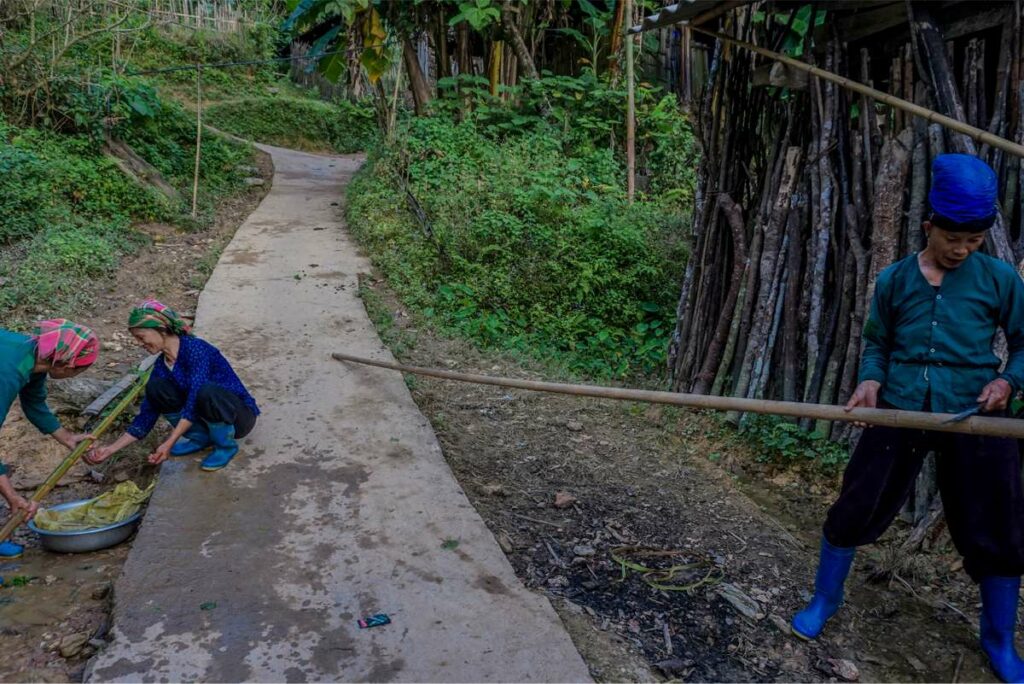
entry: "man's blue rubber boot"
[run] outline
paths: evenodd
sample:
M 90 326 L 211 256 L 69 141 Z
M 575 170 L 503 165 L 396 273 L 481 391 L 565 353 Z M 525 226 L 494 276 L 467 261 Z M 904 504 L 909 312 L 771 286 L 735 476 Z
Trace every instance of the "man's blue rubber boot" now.
M 23 555 L 24 547 L 11 541 L 5 541 L 0 544 L 0 561 L 16 559 Z
M 998 677 L 1005 682 L 1024 682 L 1024 665 L 1015 648 L 1014 643 L 1020 585 L 1020 577 L 986 577 L 979 583 L 982 602 L 982 610 L 980 624 L 981 646 L 988 657 L 992 668 Z
M 821 546 L 819 566 L 816 575 L 814 595 L 809 605 L 794 616 L 791 626 L 794 635 L 804 639 L 814 639 L 818 637 L 829 619 L 835 614 L 843 600 L 843 586 L 852 564 L 856 549 L 835 547 L 823 538 Z
M 208 428 L 210 439 L 214 446 L 213 451 L 201 461 L 201 470 L 214 471 L 225 467 L 238 452 L 239 448 L 234 438 L 235 431 L 233 424 L 219 423 L 209 423 Z

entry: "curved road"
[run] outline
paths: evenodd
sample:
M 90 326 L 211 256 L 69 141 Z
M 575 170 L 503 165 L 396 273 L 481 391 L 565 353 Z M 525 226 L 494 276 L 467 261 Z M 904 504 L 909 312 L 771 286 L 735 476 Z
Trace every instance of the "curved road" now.
M 218 473 L 202 473 L 194 457 L 165 463 L 155 495 L 114 592 L 113 643 L 90 663 L 86 678 L 96 681 L 589 681 L 589 672 L 546 598 L 525 589 L 449 470 L 430 425 L 413 402 L 401 376 L 386 370 L 350 367 L 329 359 L 335 349 L 390 360 L 357 295 L 357 274 L 370 269 L 345 231 L 340 205 L 345 185 L 362 161 L 356 157 L 324 157 L 263 146 L 274 157 L 274 187 L 226 249 L 198 303 L 197 332 L 223 349 L 261 404 L 263 415 L 232 465 Z M 359 630 L 357 618 L 379 612 L 389 613 L 392 625 Z M 447 539 L 459 540 L 455 548 L 441 548 Z

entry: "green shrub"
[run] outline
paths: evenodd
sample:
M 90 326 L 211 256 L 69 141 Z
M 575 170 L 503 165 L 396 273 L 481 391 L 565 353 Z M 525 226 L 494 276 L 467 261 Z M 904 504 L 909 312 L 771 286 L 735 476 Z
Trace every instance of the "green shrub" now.
M 622 164 L 608 148 L 585 144 L 567 146 L 561 129 L 541 123 L 504 135 L 493 129 L 495 115 L 488 110 L 484 124 L 473 115 L 456 124 L 445 116 L 411 119 L 403 125 L 395 147 L 378 149 L 350 186 L 347 208 L 349 225 L 402 298 L 440 324 L 487 346 L 518 350 L 561 363 L 573 371 L 598 376 L 619 376 L 638 371 L 651 372 L 663 367 L 677 293 L 677 278 L 685 261 L 684 216 L 675 204 L 652 201 L 627 202 Z M 413 220 L 400 185 L 403 177 L 429 217 L 431 237 Z
M 366 150 L 376 137 L 376 127 L 373 109 L 369 104 L 355 104 L 344 101 L 333 104 L 317 100 L 286 97 L 244 98 L 212 105 L 205 110 L 206 120 L 213 126 L 248 139 L 295 149 L 348 153 Z
M 740 432 L 749 442 L 762 450 L 757 460 L 765 462 L 793 463 L 803 461 L 814 461 L 823 466 L 830 467 L 842 465 L 848 461 L 849 455 L 847 448 L 838 443 L 831 441 L 820 433 L 804 431 L 795 423 L 781 417 L 761 415 L 749 415 L 742 423 Z

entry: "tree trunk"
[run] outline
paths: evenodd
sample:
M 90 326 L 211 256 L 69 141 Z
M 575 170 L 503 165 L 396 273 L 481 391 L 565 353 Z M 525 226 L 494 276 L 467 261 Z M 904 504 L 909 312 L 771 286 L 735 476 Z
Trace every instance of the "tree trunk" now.
M 763 249 L 759 267 L 759 290 L 749 339 L 737 389 L 738 396 L 752 396 L 751 388 L 756 386 L 757 374 L 762 367 L 764 358 L 770 351 L 767 346 L 774 321 L 777 291 L 777 269 L 782 238 L 782 227 L 787 219 L 790 198 L 798 178 L 802 149 L 793 145 L 786 152 L 779 187 L 770 217 L 764 226 L 764 236 Z
M 787 223 L 787 234 L 789 238 L 789 252 L 787 258 L 788 277 L 783 327 L 783 399 L 787 401 L 800 401 L 800 353 L 799 306 L 801 286 L 803 244 L 802 237 L 802 228 L 805 224 L 806 195 L 798 190 L 793 194 Z
M 911 173 L 911 184 L 907 223 L 907 240 L 905 254 L 907 255 L 919 252 L 923 247 L 924 243 L 922 225 L 925 215 L 929 182 L 927 127 L 927 122 L 920 117 L 914 117 L 912 122 L 913 128 L 913 143 Z M 923 105 L 925 86 L 919 82 L 915 99 Z
M 448 47 L 448 32 L 447 13 L 443 4 L 437 5 L 436 28 L 434 35 L 435 60 L 437 67 L 437 74 L 439 79 L 450 77 L 452 73 Z
M 469 75 L 473 74 L 473 68 L 469 42 L 469 27 L 466 21 L 458 23 L 456 27 L 456 40 L 458 73 Z
M 903 200 L 912 136 L 910 129 L 905 129 L 897 138 L 887 141 L 883 147 L 879 164 L 879 172 L 875 183 L 876 191 L 872 216 L 873 229 L 871 242 L 872 248 L 871 264 L 868 277 L 869 285 L 867 300 L 869 303 L 874 291 L 876 277 L 881 271 L 895 261 L 898 253 L 899 233 L 903 218 Z
M 733 244 L 733 266 L 728 288 L 728 293 L 720 313 L 714 334 L 705 354 L 704 359 L 693 386 L 693 393 L 706 394 L 714 380 L 730 328 L 732 317 L 742 284 L 742 277 L 746 269 L 748 256 L 745 238 L 745 228 L 741 209 L 727 193 L 721 193 L 718 198 L 719 205 L 731 229 Z
M 817 157 L 817 174 L 819 189 L 813 200 L 818 203 L 818 211 L 812 233 L 811 247 L 812 255 L 809 267 L 811 274 L 810 306 L 807 333 L 807 370 L 804 387 L 805 401 L 815 401 L 820 387 L 820 380 L 827 351 L 821 349 L 822 324 L 824 311 L 824 298 L 830 242 L 834 227 L 835 187 L 830 151 L 835 141 L 834 128 L 835 124 L 834 109 L 835 85 L 814 78 L 811 82 L 811 96 L 817 95 L 817 105 L 812 102 L 811 108 L 818 112 L 818 128 L 814 151 Z M 831 66 L 831 58 L 826 64 L 826 69 Z
M 404 36 L 402 40 L 403 56 L 406 69 L 409 79 L 410 87 L 414 100 L 415 111 L 418 116 L 422 116 L 428 113 L 431 98 L 430 91 L 420 65 L 416 51 L 409 36 Z
M 503 4 L 501 14 L 503 29 L 510 39 L 518 61 L 526 75 L 532 80 L 539 81 L 540 76 L 532 57 L 522 37 L 516 22 L 511 6 L 511 0 L 506 0 Z

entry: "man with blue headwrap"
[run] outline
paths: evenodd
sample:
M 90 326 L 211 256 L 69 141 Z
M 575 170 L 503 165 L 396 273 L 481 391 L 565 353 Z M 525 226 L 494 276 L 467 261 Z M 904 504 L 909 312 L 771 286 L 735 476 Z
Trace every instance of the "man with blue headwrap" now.
M 925 249 L 886 268 L 878 277 L 869 316 L 864 328 L 859 384 L 847 407 L 879 407 L 954 413 L 976 406 L 984 413 L 1003 413 L 1013 393 L 1024 388 L 1024 282 L 1010 265 L 979 252 L 996 217 L 997 179 L 992 169 L 976 157 L 959 154 L 940 155 L 933 161 L 929 219 L 922 224 L 928 241 Z M 970 577 L 979 584 L 982 601 L 981 644 L 997 674 L 1005 681 L 1024 681 L 1024 664 L 1013 647 L 1021 576 L 1024 572 L 1024 489 L 1021 482 L 1021 459 L 1016 440 L 875 426 L 863 432 L 844 474 L 842 489 L 825 522 L 813 600 L 791 622 L 795 635 L 815 639 L 842 602 L 844 585 L 858 545 L 873 543 L 887 529 L 908 497 L 927 452 L 936 452 L 937 478 L 949 530 Z M 1010 355 L 1004 369 L 992 346 L 997 330 L 1005 332 Z

